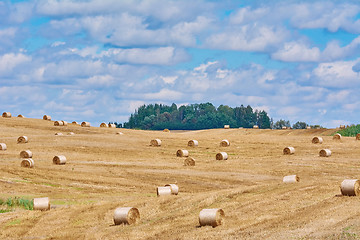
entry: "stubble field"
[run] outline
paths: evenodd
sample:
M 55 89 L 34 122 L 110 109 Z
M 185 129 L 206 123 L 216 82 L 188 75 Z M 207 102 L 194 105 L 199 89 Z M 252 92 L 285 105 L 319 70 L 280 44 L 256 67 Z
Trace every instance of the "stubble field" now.
M 340 141 L 334 141 L 330 135 L 335 129 L 297 130 L 219 129 L 195 131 L 174 131 L 170 132 L 101 128 L 96 127 L 84 128 L 70 124 L 62 127 L 53 126 L 53 122 L 35 119 L 13 117 L 9 118 L 0 118 L 0 143 L 6 143 L 8 149 L 0 152 L 0 198 L 18 197 L 29 199 L 49 196 L 51 204 L 50 211 L 34 211 L 17 208 L 12 212 L 0 213 L 0 239 L 356 239 L 360 238 L 360 198 L 341 196 L 339 185 L 345 179 L 360 178 L 360 142 L 352 138 L 344 138 Z M 203 208 L 222 208 L 226 215 L 224 225 L 217 227 L 199 227 L 198 216 Z M 137 207 L 142 218 L 137 225 L 114 225 L 113 218 L 114 210 L 118 207 Z M 156 197 L 156 187 L 175 182 L 179 187 L 179 195 Z M 31 169 L 20 167 L 20 150 L 32 150 L 35 167 Z M 196 162 L 195 166 L 183 166 L 184 158 L 176 157 L 177 149 L 187 149 Z M 296 173 L 300 178 L 300 182 L 292 184 L 283 184 L 282 177 Z M 56 155 L 66 155 L 67 165 L 53 165 L 52 158 Z M 215 161 L 215 154 L 221 151 L 227 152 L 230 158 L 225 161 Z M 332 156 L 328 158 L 319 158 L 319 152 L 323 147 L 332 150 Z M 282 150 L 288 146 L 293 146 L 296 150 L 295 155 L 283 155 Z M 150 140 L 156 138 L 163 140 L 160 147 L 149 147 Z M 17 138 L 23 135 L 29 136 L 29 143 L 17 145 Z M 324 144 L 311 144 L 312 136 L 323 136 Z M 186 145 L 191 138 L 199 141 L 199 147 L 191 148 Z M 220 147 L 219 143 L 223 138 L 230 141 L 230 147 Z M 63 132 L 64 136 L 55 136 L 55 132 Z M 120 130 L 124 135 L 116 135 Z M 66 135 L 72 131 L 76 135 Z

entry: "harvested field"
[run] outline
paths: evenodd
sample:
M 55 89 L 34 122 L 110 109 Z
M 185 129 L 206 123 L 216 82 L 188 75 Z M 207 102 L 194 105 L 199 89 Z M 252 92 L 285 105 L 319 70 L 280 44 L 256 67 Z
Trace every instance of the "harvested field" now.
M 7 144 L 7 151 L 0 151 L 0 199 L 5 200 L 11 197 L 19 197 L 27 199 L 49 197 L 51 204 L 50 211 L 38 211 L 16 208 L 10 212 L 0 213 L 0 239 L 344 239 L 348 236 L 360 237 L 359 196 L 341 196 L 340 185 L 344 179 L 358 179 L 360 175 L 360 143 L 353 138 L 342 137 L 342 141 L 332 141 L 333 129 L 278 130 L 244 129 L 219 129 L 195 131 L 148 131 L 121 129 L 124 134 L 120 138 L 116 133 L 120 130 L 115 128 L 83 127 L 71 124 L 65 127 L 67 131 L 75 132 L 73 136 L 58 137 L 53 134 L 60 129 L 47 120 L 26 118 L 0 118 L 0 142 Z M 224 224 L 213 228 L 209 226 L 199 227 L 199 214 L 201 209 L 221 208 L 225 213 Z M 130 206 L 137 208 L 141 214 L 141 219 L 134 225 L 114 225 L 114 209 Z M 24 149 L 24 145 L 17 144 L 17 137 L 27 135 L 31 140 L 26 145 L 34 154 L 35 168 L 21 168 L 18 153 Z M 184 162 L 174 154 L 177 150 L 186 147 L 189 139 L 197 139 L 201 144 L 196 148 L 191 148 L 191 157 L 196 158 L 196 165 L 191 167 L 184 166 Z M 174 183 L 181 189 L 178 195 L 156 197 L 156 187 Z M 223 139 L 228 139 L 232 144 L 225 149 L 230 158 L 226 161 L 215 161 L 215 154 L 224 150 L 218 144 Z M 61 166 L 53 165 L 51 159 L 60 153 L 72 160 Z M 294 174 L 300 176 L 301 181 L 295 184 L 283 184 L 283 177 Z M 281 150 L 290 144 L 297 150 L 293 156 L 283 155 Z M 323 148 L 331 149 L 333 155 L 329 158 L 319 157 L 319 151 Z M 325 140 L 322 145 L 311 144 L 312 136 L 320 136 Z M 149 146 L 150 139 L 160 138 L 163 143 L 158 147 Z

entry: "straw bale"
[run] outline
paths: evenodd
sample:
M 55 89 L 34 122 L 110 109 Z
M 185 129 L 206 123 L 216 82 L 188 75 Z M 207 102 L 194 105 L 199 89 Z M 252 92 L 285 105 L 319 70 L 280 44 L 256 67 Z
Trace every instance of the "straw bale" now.
M 228 154 L 225 152 L 220 152 L 216 154 L 216 160 L 227 160 L 228 158 Z
M 197 147 L 198 145 L 198 141 L 196 140 L 191 140 L 188 142 L 188 146 L 193 147 Z
M 335 140 L 341 140 L 342 137 L 341 134 L 337 133 L 333 136 L 334 141 Z
M 229 129 L 230 127 L 230 125 L 224 125 L 224 129 Z
M 116 128 L 116 125 L 114 123 L 110 124 L 109 122 L 108 127 L 111 128 Z
M 114 222 L 114 224 L 117 225 L 124 224 L 129 225 L 138 223 L 140 219 L 140 214 L 137 208 L 131 207 L 119 207 L 121 208 L 116 208 L 114 212 L 114 218 L 113 216 Z
M 90 123 L 88 122 L 82 122 L 81 125 L 81 127 L 90 127 Z
M 314 144 L 322 144 L 323 142 L 323 138 L 321 137 L 313 137 L 312 142 Z
M 57 136 L 62 136 L 64 134 L 62 133 L 58 132 L 54 134 Z
M 53 164 L 59 165 L 63 165 L 66 164 L 66 157 L 62 155 L 57 155 L 59 156 L 54 156 L 53 160 Z
M 340 125 L 340 129 L 345 129 L 346 128 L 345 125 Z
M 2 117 L 7 118 L 11 118 L 11 113 L 9 112 L 4 112 L 2 115 Z
M 100 127 L 106 127 L 107 129 L 108 125 L 109 124 L 107 124 L 103 122 L 103 123 L 100 124 Z
M 118 132 L 115 134 L 122 135 L 124 134 L 122 132 Z
M 295 148 L 293 147 L 285 147 L 283 150 L 283 154 L 286 155 L 290 155 L 295 153 Z
M 331 155 L 331 150 L 327 149 L 322 149 L 321 151 L 320 149 L 319 156 L 322 157 L 330 157 Z
M 215 227 L 224 224 L 225 213 L 224 212 L 222 209 L 202 209 L 199 214 L 199 222 L 200 226 L 210 226 Z
M 26 136 L 21 136 L 17 139 L 17 143 L 27 143 L 28 141 L 28 137 Z
M 311 127 L 309 126 L 307 126 L 306 129 L 311 129 Z
M 64 125 L 63 121 L 55 121 L 54 124 L 54 126 L 63 126 Z
M 67 135 L 75 135 L 75 133 L 73 132 L 68 132 Z
M 34 167 L 34 163 L 33 159 L 29 158 L 27 159 L 23 159 L 21 162 L 21 167 L 32 168 Z
M 63 126 L 67 126 L 68 124 L 68 122 L 67 121 L 63 121 L 62 119 Z
M 220 142 L 220 146 L 222 147 L 226 147 L 230 146 L 230 142 L 228 140 L 224 139 Z
M 26 118 L 21 114 L 20 114 L 16 117 L 22 118 Z
M 164 129 L 163 132 L 170 132 L 170 130 L 168 129 Z
M 4 150 L 3 151 L 7 150 L 7 145 L 4 143 L 0 143 L 0 150 Z
M 73 120 L 72 124 L 77 125 L 78 125 L 78 122 L 74 121 Z
M 31 151 L 29 150 L 25 150 L 20 152 L 20 157 L 23 158 L 32 158 L 33 155 Z
M 154 139 L 150 141 L 150 145 L 153 146 L 161 146 L 161 140 L 159 139 Z
M 191 157 L 189 157 L 185 159 L 184 162 L 184 166 L 195 166 L 195 159 Z
M 178 151 L 177 149 L 176 156 L 179 157 L 188 157 L 189 155 L 189 154 L 188 150 L 180 149 Z
M 34 198 L 33 201 L 33 207 L 34 205 L 33 209 L 35 210 L 39 210 L 43 211 L 50 210 L 50 202 L 48 197 L 45 197 L 41 198 Z
M 259 126 L 258 125 L 254 125 L 253 128 L 254 129 L 259 129 Z
M 359 133 L 357 134 L 356 135 L 356 140 L 360 140 L 360 133 Z
M 296 175 L 289 175 L 284 177 L 283 178 L 283 182 L 286 183 L 292 183 L 299 182 L 300 180 L 300 178 Z
M 51 116 L 47 115 L 44 115 L 43 118 L 43 120 L 46 120 L 51 121 Z
M 170 187 L 171 189 L 171 194 L 174 195 L 178 195 L 179 189 L 179 187 L 175 184 L 166 184 L 165 187 Z
M 357 179 L 345 179 L 341 184 L 340 188 L 341 190 L 342 195 L 349 196 L 356 196 L 360 195 L 360 188 L 359 190 L 360 185 L 360 181 Z
M 286 126 L 282 126 L 282 129 L 285 130 L 288 128 Z
M 170 186 L 165 186 L 167 187 L 157 187 L 157 196 L 160 196 L 171 195 L 172 193 Z

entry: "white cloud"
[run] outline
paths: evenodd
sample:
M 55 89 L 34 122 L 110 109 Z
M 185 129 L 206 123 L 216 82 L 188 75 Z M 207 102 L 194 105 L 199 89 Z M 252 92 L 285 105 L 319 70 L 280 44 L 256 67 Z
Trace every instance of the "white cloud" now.
M 295 42 L 289 42 L 284 44 L 283 48 L 276 52 L 271 55 L 272 59 L 279 60 L 287 62 L 314 62 L 319 61 L 320 57 L 320 52 L 319 48 L 316 47 L 310 48 L 301 43 Z
M 20 65 L 31 61 L 31 57 L 23 54 L 21 53 L 10 53 L 0 56 L 0 74 L 7 74 L 7 75 L 11 74 L 14 68 Z
M 162 89 L 158 92 L 154 93 L 148 93 L 144 94 L 144 98 L 150 100 L 161 100 L 172 101 L 179 100 L 182 98 L 183 94 L 181 92 L 168 89 Z
M 178 77 L 179 76 L 165 76 L 167 77 L 163 76 L 160 76 L 160 77 L 164 82 L 164 83 L 173 85 Z

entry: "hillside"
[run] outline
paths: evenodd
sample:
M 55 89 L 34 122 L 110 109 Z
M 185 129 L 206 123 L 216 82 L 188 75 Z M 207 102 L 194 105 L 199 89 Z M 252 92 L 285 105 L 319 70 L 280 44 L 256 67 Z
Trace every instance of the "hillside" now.
M 52 122 L 36 119 L 14 117 L 9 119 L 0 117 L 0 142 L 6 143 L 8 149 L 0 152 L 0 199 L 15 197 L 30 199 L 38 197 L 50 197 L 52 209 L 44 212 L 17 208 L 12 212 L 0 213 L 0 239 L 340 239 L 355 239 L 360 238 L 359 197 L 342 197 L 338 186 L 346 178 L 360 178 L 360 142 L 351 137 L 336 141 L 332 140 L 333 129 L 285 130 L 238 129 L 220 129 L 170 132 L 101 128 L 96 127 L 84 128 L 70 124 L 64 127 L 55 127 Z M 141 221 L 137 225 L 115 226 L 113 220 L 114 209 L 122 206 L 139 208 Z M 225 213 L 225 224 L 217 227 L 199 227 L 198 216 L 202 208 L 222 208 Z M 178 196 L 156 197 L 156 187 L 175 182 L 180 188 Z M 27 149 L 32 150 L 35 167 L 31 169 L 20 167 L 19 152 Z M 187 149 L 196 161 L 196 167 L 183 166 L 184 158 L 175 157 L 177 149 Z M 283 176 L 297 174 L 301 181 L 293 184 L 282 184 Z M 52 158 L 56 155 L 66 155 L 67 165 L 53 165 Z M 322 148 L 330 148 L 333 156 L 323 159 L 317 155 Z M 225 150 L 230 158 L 226 161 L 215 161 L 215 154 Z M 282 149 L 292 145 L 296 150 L 295 155 L 282 155 Z M 312 136 L 322 136 L 325 142 L 321 145 L 311 144 Z M 162 139 L 162 147 L 149 147 L 150 139 Z M 17 144 L 17 138 L 23 135 L 29 136 L 29 143 Z M 186 143 L 192 139 L 199 140 L 199 147 L 189 148 Z M 230 141 L 230 147 L 220 147 L 219 143 L 223 138 Z M 63 132 L 64 136 L 55 136 L 55 132 Z M 76 135 L 65 135 L 73 131 Z M 124 135 L 116 135 L 120 130 Z

